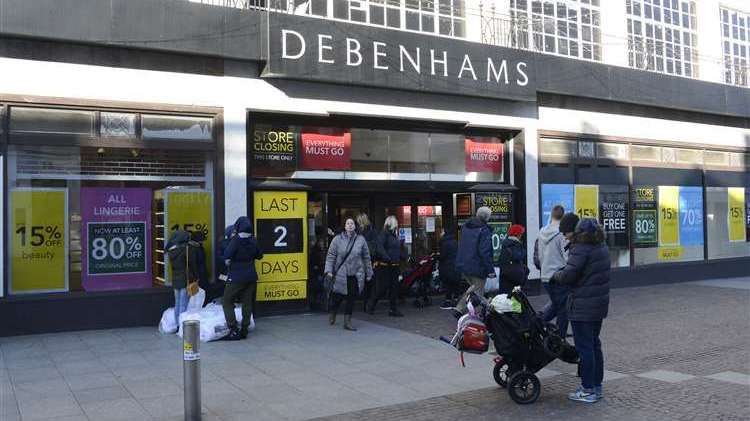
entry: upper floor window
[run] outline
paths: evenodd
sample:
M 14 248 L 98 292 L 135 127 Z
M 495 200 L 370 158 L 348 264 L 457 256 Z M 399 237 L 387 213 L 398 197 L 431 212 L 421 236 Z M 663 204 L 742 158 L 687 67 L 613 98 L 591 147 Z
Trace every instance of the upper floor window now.
M 626 0 L 629 58 L 629 65 L 635 68 L 649 70 L 690 77 L 698 77 L 697 51 L 696 14 L 695 1 L 679 0 Z
M 466 28 L 465 0 L 333 0 L 333 18 L 365 23 L 374 25 L 456 37 L 465 37 Z
M 725 8 L 721 8 L 721 17 L 723 52 L 725 82 L 742 86 L 749 86 L 750 62 L 750 14 Z
M 600 0 L 511 0 L 512 40 L 513 47 L 600 61 L 602 56 Z

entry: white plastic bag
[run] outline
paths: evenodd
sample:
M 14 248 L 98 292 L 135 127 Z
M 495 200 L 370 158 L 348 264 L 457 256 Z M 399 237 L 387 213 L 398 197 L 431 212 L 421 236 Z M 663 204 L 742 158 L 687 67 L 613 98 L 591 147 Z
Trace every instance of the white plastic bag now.
M 484 288 L 485 293 L 489 293 L 491 292 L 498 291 L 500 287 L 499 288 L 500 272 L 500 268 L 495 266 L 495 277 L 487 277 Z
M 180 323 L 178 332 L 178 336 L 182 337 L 182 323 L 186 320 L 198 320 L 200 323 L 200 341 L 205 342 L 218 340 L 226 336 L 229 332 L 224 315 L 222 307 L 214 303 L 209 303 L 207 306 L 195 312 L 185 312 L 180 315 Z M 235 307 L 234 311 L 238 324 L 242 321 L 241 307 Z M 254 320 L 251 318 L 249 329 L 254 331 L 255 325 Z
M 511 300 L 507 298 L 507 294 L 501 294 L 494 297 L 491 302 L 491 305 L 494 311 L 498 313 L 505 313 L 513 311 L 512 304 Z
M 170 307 L 163 312 L 159 325 L 159 332 L 163 334 L 173 334 L 177 332 L 178 328 L 174 315 L 174 307 Z
M 205 291 L 201 288 L 199 288 L 198 292 L 193 296 L 189 298 L 189 300 L 186 311 L 191 312 L 199 311 L 203 306 L 205 299 L 206 295 Z

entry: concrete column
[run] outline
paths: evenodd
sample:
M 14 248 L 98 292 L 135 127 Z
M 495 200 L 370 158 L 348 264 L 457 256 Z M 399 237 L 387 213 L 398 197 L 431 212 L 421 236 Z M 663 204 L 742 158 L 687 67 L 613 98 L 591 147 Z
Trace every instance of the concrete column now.
M 247 139 L 246 126 L 247 110 L 238 104 L 224 107 L 224 186 L 225 220 L 226 224 L 232 224 L 238 217 L 247 215 L 248 210 L 247 203 Z
M 533 262 L 534 243 L 538 236 L 540 227 L 539 206 L 539 169 L 538 130 L 536 120 L 526 125 L 523 130 L 525 158 L 525 186 L 521 187 L 525 189 L 526 203 L 526 217 L 527 253 L 528 257 L 527 262 L 531 279 L 538 279 L 540 275 Z
M 722 39 L 720 16 L 720 2 L 716 0 L 701 0 L 696 3 L 697 32 L 698 50 L 698 75 L 699 79 L 706 81 L 720 83 L 724 82 L 723 75 L 723 62 Z
M 627 40 L 628 36 L 627 27 L 626 4 L 625 1 L 601 1 L 602 59 L 603 63 L 611 65 L 626 67 L 628 66 L 628 49 Z

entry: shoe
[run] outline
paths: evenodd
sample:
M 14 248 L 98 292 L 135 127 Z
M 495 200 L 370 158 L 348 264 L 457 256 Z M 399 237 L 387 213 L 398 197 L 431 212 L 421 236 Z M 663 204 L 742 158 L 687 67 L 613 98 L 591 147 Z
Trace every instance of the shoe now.
M 239 334 L 240 338 L 242 339 L 246 339 L 248 335 L 248 327 L 246 326 L 244 326 L 240 329 Z
M 576 391 L 568 395 L 568 399 L 574 401 L 586 403 L 594 403 L 598 401 L 597 396 L 595 392 L 586 390 L 581 387 L 579 387 Z
M 352 326 L 351 321 L 351 315 L 345 315 L 344 318 L 344 329 L 350 331 L 357 331 L 357 329 Z
M 604 395 L 603 394 L 603 389 L 601 385 L 594 387 L 594 391 L 597 400 L 603 399 Z
M 240 331 L 235 327 L 231 327 L 229 333 L 224 339 L 228 341 L 237 341 L 242 339 L 241 335 L 240 337 Z
M 329 323 L 330 325 L 334 325 L 336 322 L 336 313 L 329 313 Z
M 444 300 L 442 304 L 441 302 L 440 309 L 446 310 L 451 309 L 454 307 L 452 300 Z
M 397 310 L 392 310 L 387 314 L 391 317 L 404 317 L 404 314 Z

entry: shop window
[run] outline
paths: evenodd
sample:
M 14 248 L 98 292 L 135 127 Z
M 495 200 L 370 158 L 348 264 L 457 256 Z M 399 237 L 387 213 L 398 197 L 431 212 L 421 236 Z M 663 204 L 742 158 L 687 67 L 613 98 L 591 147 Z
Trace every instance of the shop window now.
M 717 187 L 706 187 L 706 194 L 708 253 L 709 259 L 714 259 L 750 256 L 750 236 L 750 222 L 747 217 L 748 207 L 748 196 L 750 189 L 742 187 L 737 188 Z
M 676 162 L 683 164 L 691 164 L 697 166 L 702 166 L 703 162 L 703 151 L 695 149 L 677 149 L 676 154 Z
M 729 166 L 729 153 L 725 152 L 717 151 L 704 151 L 704 159 L 705 165 L 710 166 Z
M 95 114 L 93 111 L 73 110 L 18 107 L 12 107 L 10 111 L 10 132 L 18 134 L 34 134 L 75 135 L 93 137 L 95 134 Z
M 426 176 L 433 171 L 430 156 L 429 133 L 397 131 L 388 131 L 384 133 L 388 138 L 388 142 L 390 169 L 390 173 L 420 173 Z
M 36 146 L 10 145 L 8 152 L 8 216 L 11 228 L 8 233 L 9 290 L 11 294 L 78 291 L 87 292 L 110 290 L 145 289 L 170 285 L 169 267 L 165 263 L 164 247 L 173 230 L 183 229 L 205 239 L 203 243 L 207 256 L 213 256 L 213 195 L 210 175 L 213 158 L 211 153 L 199 151 L 57 146 Z M 204 275 L 208 280 L 212 275 L 213 260 L 209 257 Z
M 634 249 L 634 260 L 636 265 L 699 260 L 704 259 L 704 241 L 703 192 L 701 186 L 634 185 L 631 199 L 632 227 L 632 242 Z
M 389 137 L 388 133 L 376 130 L 356 129 L 352 129 L 351 162 L 351 171 L 378 172 L 385 172 L 389 171 L 388 158 L 388 151 Z
M 144 140 L 160 139 L 174 140 L 175 139 L 184 140 L 211 141 L 212 137 L 212 119 L 205 117 L 192 117 L 161 115 L 152 115 L 144 114 L 142 117 L 142 131 Z
M 595 159 L 595 150 L 593 142 L 585 141 L 578 141 L 578 155 L 580 158 L 591 159 Z
M 634 161 L 657 162 L 661 161 L 661 147 L 648 146 L 632 145 L 630 149 L 631 149 L 631 159 Z

